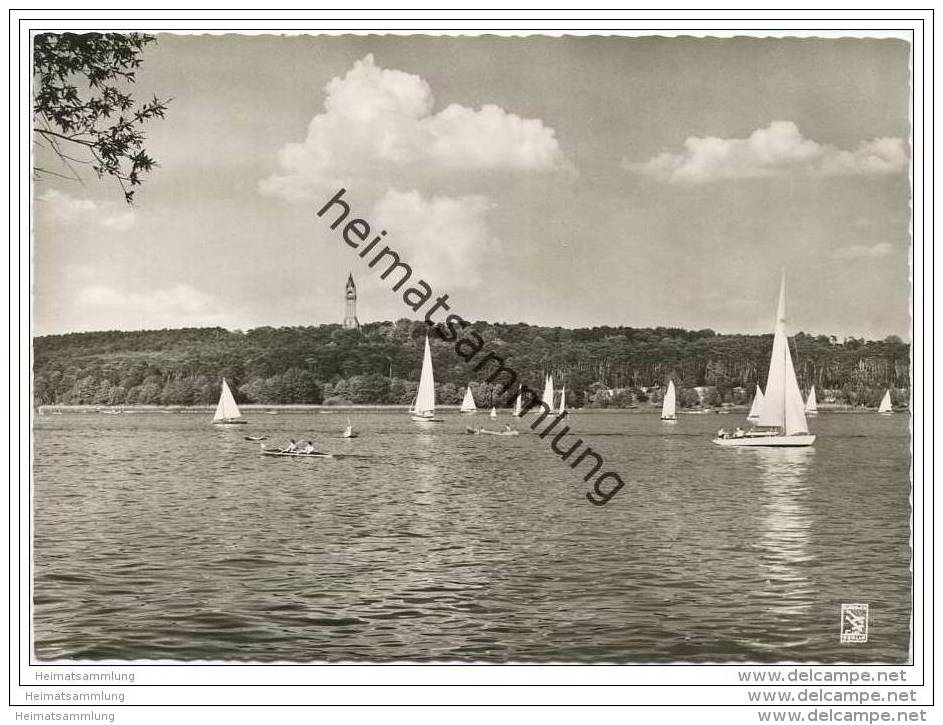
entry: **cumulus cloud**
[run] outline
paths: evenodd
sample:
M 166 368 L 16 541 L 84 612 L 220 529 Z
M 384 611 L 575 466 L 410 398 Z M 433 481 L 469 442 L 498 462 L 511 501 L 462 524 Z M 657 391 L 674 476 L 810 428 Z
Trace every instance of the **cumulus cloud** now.
M 38 196 L 37 212 L 41 214 L 45 213 L 61 222 L 99 227 L 115 231 L 125 231 L 131 228 L 135 222 L 134 210 L 113 202 L 98 203 L 89 199 L 78 198 L 56 190 L 47 190 Z
M 694 184 L 733 179 L 798 176 L 881 175 L 901 172 L 907 168 L 908 158 L 904 140 L 897 138 L 877 138 L 863 143 L 853 150 L 844 150 L 805 138 L 794 123 L 789 121 L 776 121 L 743 139 L 726 139 L 715 137 L 690 137 L 684 142 L 685 150 L 677 153 L 665 152 L 646 162 L 639 164 L 623 160 L 624 167 L 666 182 Z
M 538 119 L 524 119 L 493 104 L 476 110 L 455 103 L 434 114 L 435 99 L 430 85 L 419 76 L 377 66 L 371 54 L 356 62 L 343 78 L 335 77 L 325 87 L 324 111 L 310 121 L 305 141 L 284 146 L 279 153 L 279 172 L 261 181 L 260 190 L 295 201 L 309 198 L 315 190 L 361 178 L 384 181 L 396 180 L 409 170 L 459 172 L 478 170 L 534 171 L 543 172 L 565 168 L 567 164 L 553 130 Z
M 474 195 L 458 197 L 424 197 L 417 191 L 401 192 L 390 190 L 375 205 L 372 216 L 390 232 L 386 242 L 413 266 L 415 276 L 433 284 L 457 288 L 475 286 L 481 279 L 481 270 L 487 263 L 496 243 L 489 230 L 485 213 L 494 205 L 485 197 Z
M 887 257 L 892 254 L 894 250 L 892 245 L 886 242 L 880 242 L 872 246 L 860 245 L 849 245 L 835 249 L 832 254 L 833 258 L 846 260 L 855 259 L 871 259 Z

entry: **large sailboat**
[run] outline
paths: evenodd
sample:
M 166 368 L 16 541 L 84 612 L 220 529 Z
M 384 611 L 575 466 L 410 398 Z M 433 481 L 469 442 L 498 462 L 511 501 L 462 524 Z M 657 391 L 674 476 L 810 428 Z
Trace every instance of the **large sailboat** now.
M 669 380 L 668 387 L 664 397 L 661 415 L 661 420 L 666 421 L 676 421 L 676 390 L 673 381 Z
M 431 353 L 428 336 L 426 336 L 420 379 L 416 400 L 411 411 L 412 420 L 418 422 L 441 422 L 441 419 L 435 418 L 435 386 Z
M 885 393 L 878 409 L 878 414 L 888 415 L 893 413 L 893 407 L 889 388 Z
M 805 414 L 808 416 L 815 416 L 818 414 L 816 393 L 814 385 L 812 385 L 805 404 Z
M 804 410 L 805 406 L 795 373 L 786 333 L 785 318 L 785 273 L 783 271 L 776 319 L 773 344 L 766 390 L 762 407 L 756 425 L 764 430 L 731 437 L 717 437 L 712 440 L 716 445 L 733 447 L 750 446 L 765 446 L 788 447 L 809 446 L 814 443 L 816 436 L 809 433 Z
M 221 425 L 242 424 L 248 423 L 243 419 L 227 381 L 223 377 L 220 397 L 212 423 Z
M 466 390 L 460 409 L 460 413 L 465 414 L 473 414 L 477 412 L 477 408 L 469 385 Z
M 764 395 L 762 390 L 757 383 L 756 392 L 749 412 L 747 418 L 749 421 L 754 422 L 759 419 L 764 401 Z

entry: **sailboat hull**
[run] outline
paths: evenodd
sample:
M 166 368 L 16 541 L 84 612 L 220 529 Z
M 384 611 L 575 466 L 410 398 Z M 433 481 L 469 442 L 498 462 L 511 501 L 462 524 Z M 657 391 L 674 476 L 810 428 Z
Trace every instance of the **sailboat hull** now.
M 213 421 L 213 425 L 244 425 L 248 422 L 244 420 L 234 419 L 228 420 L 224 419 L 222 420 Z
M 811 434 L 789 435 L 770 435 L 735 438 L 713 438 L 712 443 L 724 447 L 806 447 L 814 444 L 816 436 Z
M 410 417 L 412 421 L 422 423 L 439 423 L 443 422 L 442 419 L 431 417 L 427 417 L 414 415 Z
M 472 410 L 462 410 L 461 409 L 460 414 L 465 415 L 473 415 L 478 411 Z
M 677 422 L 677 418 L 675 417 L 663 417 L 665 416 L 661 417 L 661 421 L 664 422 L 672 423 Z

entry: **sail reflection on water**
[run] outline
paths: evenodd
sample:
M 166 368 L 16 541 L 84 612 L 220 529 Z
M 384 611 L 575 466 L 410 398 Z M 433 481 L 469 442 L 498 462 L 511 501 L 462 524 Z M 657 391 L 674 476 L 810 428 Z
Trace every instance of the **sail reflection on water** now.
M 768 449 L 758 448 L 751 451 L 757 462 L 763 513 L 760 523 L 760 538 L 757 544 L 762 579 L 757 595 L 771 615 L 783 620 L 798 619 L 808 611 L 815 600 L 815 591 L 806 573 L 813 556 L 809 551 L 812 516 L 807 502 L 812 492 L 809 484 L 808 467 L 815 453 L 813 447 Z M 805 629 L 800 622 L 795 621 L 797 636 Z M 779 632 L 788 632 L 787 622 L 782 622 Z

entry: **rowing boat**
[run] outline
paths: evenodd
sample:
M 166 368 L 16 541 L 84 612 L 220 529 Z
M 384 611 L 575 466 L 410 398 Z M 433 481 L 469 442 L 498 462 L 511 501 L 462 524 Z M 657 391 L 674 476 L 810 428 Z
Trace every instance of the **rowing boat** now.
M 261 455 L 273 457 L 291 457 L 314 458 L 333 458 L 333 454 L 321 452 L 306 453 L 300 452 L 289 452 L 276 449 L 262 449 Z
M 519 432 L 515 430 L 507 431 L 495 431 L 484 429 L 474 429 L 466 426 L 466 433 L 476 435 L 481 434 L 497 436 L 518 436 Z

